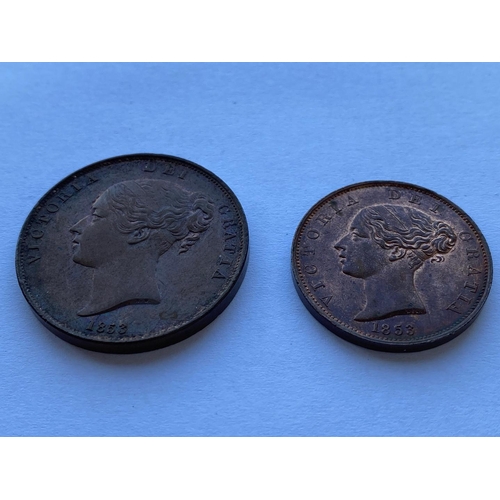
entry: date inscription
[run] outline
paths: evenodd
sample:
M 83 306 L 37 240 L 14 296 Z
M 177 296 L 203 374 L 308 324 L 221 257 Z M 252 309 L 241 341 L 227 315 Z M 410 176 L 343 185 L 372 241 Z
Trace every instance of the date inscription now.
M 110 334 L 108 335 L 117 334 L 122 335 L 126 333 L 128 328 L 126 324 L 122 322 L 116 323 L 111 323 L 99 322 L 94 319 L 90 321 L 86 329 L 88 331 L 100 334 Z
M 371 331 L 375 333 L 378 333 L 389 336 L 389 335 L 402 336 L 413 336 L 415 333 L 415 329 L 414 325 L 410 324 L 404 324 L 390 325 L 386 323 L 373 322 L 372 325 L 373 327 Z

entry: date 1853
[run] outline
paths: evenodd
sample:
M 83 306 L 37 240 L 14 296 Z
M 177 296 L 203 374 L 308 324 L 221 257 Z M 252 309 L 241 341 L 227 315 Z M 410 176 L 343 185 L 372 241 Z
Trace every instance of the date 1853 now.
M 372 332 L 379 333 L 389 336 L 390 335 L 402 336 L 404 335 L 413 336 L 415 333 L 415 327 L 411 324 L 399 324 L 391 326 L 391 325 L 385 323 L 379 324 L 379 322 L 373 322 L 372 325 L 373 325 Z

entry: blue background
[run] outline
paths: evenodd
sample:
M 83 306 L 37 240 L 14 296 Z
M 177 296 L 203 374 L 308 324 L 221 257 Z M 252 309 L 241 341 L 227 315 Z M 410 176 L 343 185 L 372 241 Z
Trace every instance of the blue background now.
M 142 436 L 383 436 L 500 435 L 500 379 L 499 292 L 495 282 L 485 308 L 471 328 L 452 342 L 424 353 L 398 354 L 372 352 L 343 341 L 316 322 L 301 303 L 291 282 L 290 249 L 294 231 L 305 212 L 325 194 L 351 183 L 375 179 L 399 180 L 422 185 L 451 199 L 473 218 L 487 239 L 495 262 L 499 261 L 500 64 L 4 64 L 0 66 L 1 212 L 2 216 L 1 261 L 0 435 Z M 113 156 L 138 152 L 164 153 L 187 158 L 213 171 L 233 189 L 245 209 L 250 229 L 250 264 L 241 289 L 226 311 L 202 332 L 175 346 L 148 353 L 123 356 L 89 352 L 70 345 L 54 336 L 36 320 L 18 287 L 14 269 L 15 247 L 21 224 L 40 197 L 66 175 L 93 162 Z

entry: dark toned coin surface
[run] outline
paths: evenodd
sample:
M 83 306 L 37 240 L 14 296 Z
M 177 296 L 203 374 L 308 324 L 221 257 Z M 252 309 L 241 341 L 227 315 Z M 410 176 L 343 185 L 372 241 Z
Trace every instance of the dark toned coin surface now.
M 236 293 L 243 279 L 247 263 L 248 241 L 247 223 L 241 205 L 227 185 L 211 172 L 189 161 L 167 155 L 137 154 L 108 159 L 83 168 L 60 182 L 41 199 L 29 215 L 21 231 L 16 252 L 16 268 L 19 283 L 25 297 L 37 316 L 51 331 L 68 342 L 87 349 L 115 353 L 131 353 L 156 349 L 181 341 L 203 328 L 225 309 Z
M 455 338 L 473 322 L 487 299 L 492 280 L 492 262 L 487 243 L 476 225 L 461 209 L 445 198 L 424 188 L 400 182 L 375 181 L 351 185 L 330 194 L 313 206 L 300 223 L 294 238 L 292 252 L 293 278 L 301 300 L 317 320 L 343 339 L 371 349 L 394 352 L 419 351 L 437 346 Z

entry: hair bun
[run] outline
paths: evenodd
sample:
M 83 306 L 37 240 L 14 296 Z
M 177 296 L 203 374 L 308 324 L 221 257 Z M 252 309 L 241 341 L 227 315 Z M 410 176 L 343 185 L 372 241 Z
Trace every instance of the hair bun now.
M 187 220 L 187 227 L 189 231 L 196 232 L 202 231 L 208 227 L 213 218 L 214 208 L 214 204 L 205 195 L 195 194 L 192 201 L 192 213 Z
M 200 234 L 206 230 L 212 222 L 214 211 L 214 203 L 205 196 L 196 192 L 191 198 L 191 214 L 187 217 L 185 222 L 188 233 L 182 240 L 180 243 L 179 253 L 184 253 L 200 238 Z
M 456 235 L 451 227 L 447 224 L 440 221 L 434 222 L 435 233 L 434 237 L 431 243 L 437 253 L 441 254 L 445 254 L 450 252 L 455 245 L 457 239 Z

